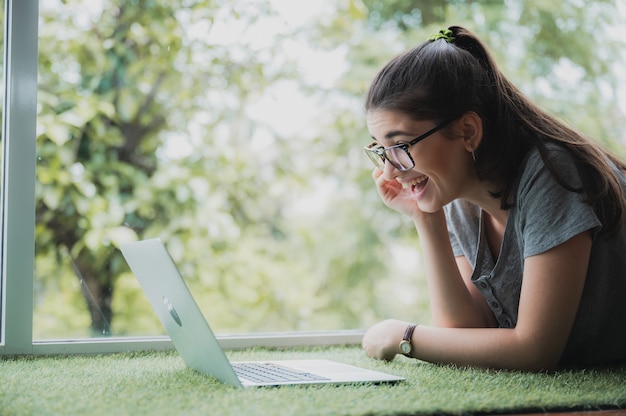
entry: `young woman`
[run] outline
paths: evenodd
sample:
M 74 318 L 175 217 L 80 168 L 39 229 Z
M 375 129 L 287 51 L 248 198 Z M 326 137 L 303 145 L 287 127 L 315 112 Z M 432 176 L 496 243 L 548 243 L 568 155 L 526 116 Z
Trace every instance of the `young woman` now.
M 374 358 L 392 360 L 398 353 L 430 362 L 493 368 L 532 370 L 551 369 L 565 365 L 590 365 L 626 363 L 626 231 L 625 216 L 626 165 L 574 130 L 539 109 L 502 75 L 483 43 L 474 34 L 461 27 L 449 27 L 422 44 L 390 61 L 373 80 L 366 99 L 367 125 L 374 142 L 365 148 L 376 167 L 372 175 L 384 204 L 410 217 L 417 229 L 425 265 L 434 325 L 429 326 L 389 319 L 368 329 L 362 341 L 366 353 Z

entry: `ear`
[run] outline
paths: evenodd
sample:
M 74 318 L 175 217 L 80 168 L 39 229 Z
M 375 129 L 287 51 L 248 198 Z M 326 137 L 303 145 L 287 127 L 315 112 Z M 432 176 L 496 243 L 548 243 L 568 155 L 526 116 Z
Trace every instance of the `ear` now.
M 483 136 L 483 123 L 481 117 L 476 113 L 472 111 L 466 113 L 459 119 L 465 147 L 468 152 L 473 152 L 480 146 Z

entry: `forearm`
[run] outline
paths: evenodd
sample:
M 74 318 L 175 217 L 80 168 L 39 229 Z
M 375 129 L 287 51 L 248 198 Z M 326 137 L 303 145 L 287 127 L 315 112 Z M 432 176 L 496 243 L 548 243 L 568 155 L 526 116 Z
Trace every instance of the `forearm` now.
M 562 354 L 562 346 L 548 342 L 543 343 L 526 336 L 518 329 L 492 328 L 442 328 L 419 325 L 415 330 L 412 339 L 413 348 L 411 356 L 418 359 L 434 363 L 497 369 L 515 369 L 529 371 L 549 370 L 556 367 Z
M 457 266 L 449 239 L 444 215 L 442 211 L 414 222 L 419 236 L 428 285 L 429 297 L 434 324 L 443 327 L 484 327 L 489 325 L 466 285 Z
M 538 338 L 537 333 L 527 329 L 517 328 L 513 329 L 495 328 L 446 328 L 418 325 L 413 332 L 411 339 L 411 357 L 433 363 L 499 369 L 516 369 L 528 371 L 535 371 L 555 368 L 559 361 L 565 344 L 562 339 L 548 335 Z M 369 356 L 380 359 L 392 360 L 396 355 L 401 354 L 400 345 L 409 322 L 390 319 L 375 325 L 366 332 L 362 342 L 364 349 Z

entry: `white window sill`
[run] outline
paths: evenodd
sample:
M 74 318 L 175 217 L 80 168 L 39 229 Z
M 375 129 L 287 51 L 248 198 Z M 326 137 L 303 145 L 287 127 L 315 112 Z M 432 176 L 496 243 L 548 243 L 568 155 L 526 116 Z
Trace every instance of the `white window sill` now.
M 168 336 L 153 336 L 151 337 L 121 337 L 63 340 L 56 340 L 34 341 L 31 348 L 9 351 L 0 345 L 0 355 L 44 355 L 67 354 L 95 354 L 150 350 L 173 350 L 173 344 Z M 360 344 L 364 330 L 343 330 L 341 331 L 311 332 L 293 332 L 242 334 L 217 335 L 218 340 L 223 349 L 230 350 L 254 347 L 292 347 L 315 346 L 349 345 Z

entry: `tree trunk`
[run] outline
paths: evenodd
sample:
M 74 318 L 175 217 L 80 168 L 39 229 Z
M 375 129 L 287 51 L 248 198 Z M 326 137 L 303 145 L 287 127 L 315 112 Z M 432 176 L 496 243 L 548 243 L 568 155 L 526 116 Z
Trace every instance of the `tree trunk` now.
M 111 336 L 112 307 L 113 287 L 111 277 L 96 274 L 92 269 L 91 262 L 87 262 L 80 258 L 73 260 L 73 265 L 78 278 L 81 284 L 81 290 L 85 299 L 91 319 L 90 328 L 93 336 Z

